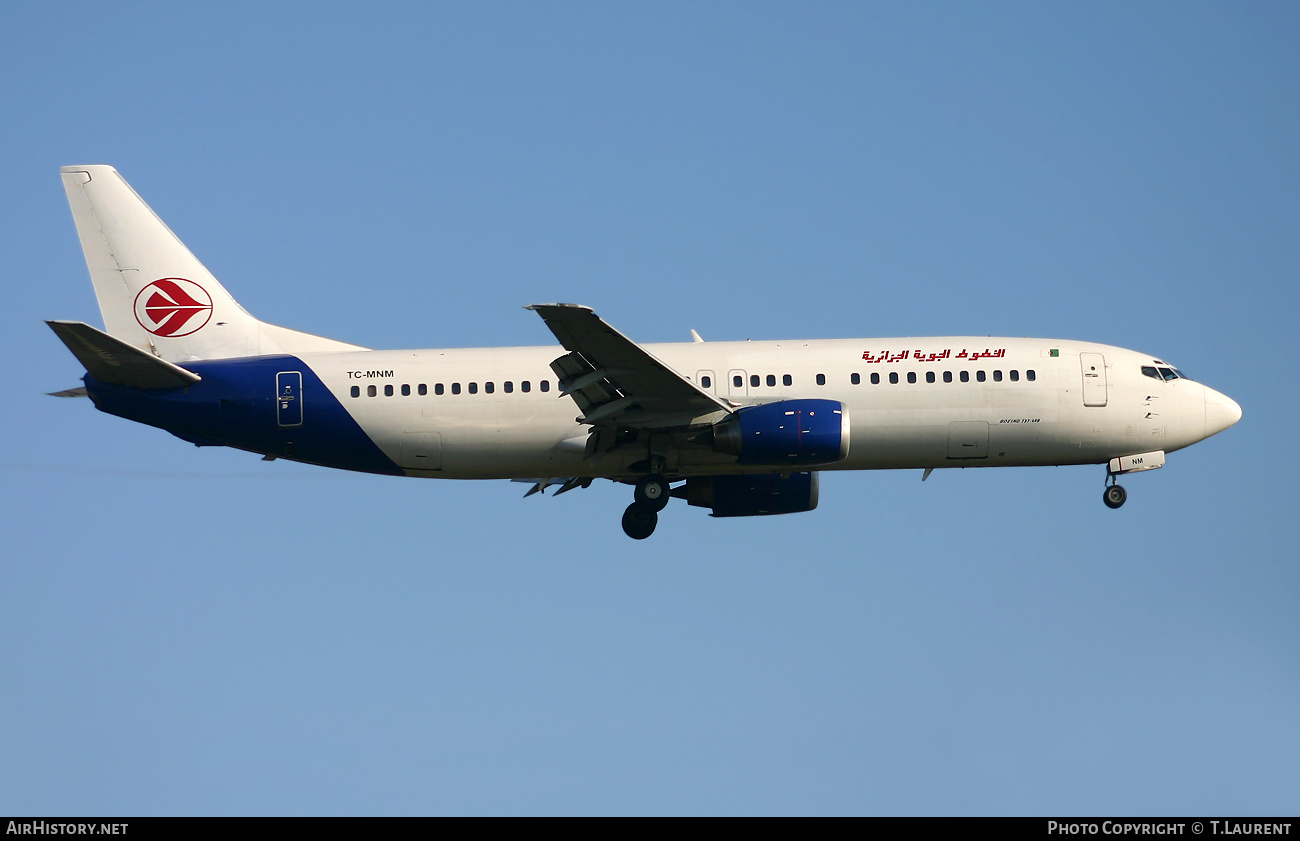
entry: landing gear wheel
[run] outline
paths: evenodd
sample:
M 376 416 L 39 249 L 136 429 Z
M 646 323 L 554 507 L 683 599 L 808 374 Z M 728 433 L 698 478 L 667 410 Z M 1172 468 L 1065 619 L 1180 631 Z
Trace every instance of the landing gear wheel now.
M 642 477 L 636 484 L 634 496 L 635 502 L 645 506 L 653 512 L 658 512 L 666 506 L 670 498 L 670 485 L 661 475 L 651 474 Z
M 1125 503 L 1127 496 L 1125 489 L 1116 484 L 1107 487 L 1104 492 L 1103 499 L 1106 506 L 1112 509 L 1118 509 Z
M 631 539 L 640 540 L 648 538 L 654 531 L 657 525 L 658 515 L 656 511 L 641 503 L 633 502 L 626 510 L 622 518 L 622 528 Z

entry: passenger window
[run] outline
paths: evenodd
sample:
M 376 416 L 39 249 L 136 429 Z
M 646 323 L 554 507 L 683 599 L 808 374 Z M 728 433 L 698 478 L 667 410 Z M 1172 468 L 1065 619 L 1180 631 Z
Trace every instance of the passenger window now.
M 739 375 L 735 375 L 733 378 L 733 388 L 739 388 L 743 387 L 743 378 Z
M 454 395 L 459 395 L 461 392 L 461 385 L 458 383 L 452 383 L 451 388 L 451 393 Z
M 521 391 L 528 394 L 531 390 L 531 385 L 530 381 L 521 381 Z
M 976 380 L 979 382 L 986 382 L 986 375 L 984 371 L 981 370 L 976 372 Z
M 899 380 L 898 372 L 891 372 L 889 375 L 889 382 L 892 384 L 898 384 Z
M 926 374 L 926 383 L 936 383 L 936 374 L 932 371 L 928 371 Z
M 915 384 L 917 381 L 917 377 L 916 372 L 910 370 L 907 374 L 907 380 L 909 384 Z
M 427 384 L 420 383 L 417 390 L 420 396 L 427 396 L 428 393 Z
M 826 378 L 824 373 L 818 373 L 816 376 L 816 381 L 817 385 L 822 386 L 826 385 Z
M 953 376 L 951 371 L 943 371 L 943 380 L 945 383 L 949 383 L 953 382 Z
M 356 398 L 360 396 L 360 387 L 353 385 L 350 390 L 351 397 Z
M 701 378 L 701 387 L 707 389 L 712 387 L 711 382 L 711 377 L 706 375 Z
M 485 393 L 490 394 L 494 393 L 494 383 L 489 381 L 484 384 L 484 389 Z
M 544 393 L 549 392 L 550 388 L 550 384 L 549 380 L 540 381 L 539 386 L 540 391 Z
M 772 374 L 768 374 L 766 377 L 766 385 L 769 387 L 775 387 L 776 383 L 776 377 Z
M 369 385 L 367 388 L 367 394 L 369 397 L 373 397 L 377 396 L 377 387 L 373 385 Z
M 1036 372 L 1032 369 L 1026 370 L 1026 379 L 1031 382 L 1036 380 Z
M 758 387 L 760 384 L 760 379 L 759 375 L 751 375 L 750 380 L 750 387 Z
M 1000 370 L 993 370 L 993 380 L 996 382 L 1001 382 L 1003 378 L 1002 371 Z
M 394 395 L 394 390 L 393 385 L 389 384 L 384 386 L 384 392 L 385 396 L 390 397 Z
M 792 375 L 788 374 L 784 374 L 782 378 L 782 382 L 784 386 L 792 386 Z
M 401 387 L 401 392 L 402 396 L 410 396 L 411 392 L 410 385 L 408 384 L 403 384 Z
M 969 372 L 965 371 L 960 371 L 960 381 L 964 383 L 969 382 Z
M 880 384 L 881 379 L 879 372 L 873 372 L 870 377 L 871 384 L 876 385 Z
M 503 388 L 505 393 L 513 393 L 514 386 L 512 381 L 505 381 L 503 384 Z
M 440 396 L 444 394 L 444 384 L 440 383 L 436 383 L 434 389 L 436 395 Z
M 861 380 L 860 374 L 856 372 L 852 373 L 850 378 L 853 385 L 857 385 L 860 384 Z
M 1012 382 L 1018 382 L 1020 378 L 1018 370 L 1011 370 L 1009 373 L 1009 377 Z
M 475 382 L 470 382 L 467 389 L 469 394 L 477 394 L 478 390 L 478 384 Z

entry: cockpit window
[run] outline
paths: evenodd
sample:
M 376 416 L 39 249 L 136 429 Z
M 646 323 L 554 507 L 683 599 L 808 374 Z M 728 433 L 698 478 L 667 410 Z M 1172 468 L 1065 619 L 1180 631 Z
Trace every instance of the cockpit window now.
M 1187 377 L 1182 372 L 1171 366 L 1161 364 L 1157 366 L 1142 366 L 1141 370 L 1144 375 L 1158 380 L 1169 381 Z

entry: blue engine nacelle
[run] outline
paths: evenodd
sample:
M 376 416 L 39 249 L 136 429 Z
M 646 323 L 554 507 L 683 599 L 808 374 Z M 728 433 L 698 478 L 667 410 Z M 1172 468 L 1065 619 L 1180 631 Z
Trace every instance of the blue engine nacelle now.
M 755 516 L 794 513 L 813 510 L 817 506 L 819 488 L 818 473 L 805 472 L 783 477 L 774 474 L 695 477 L 687 479 L 683 494 L 690 505 L 711 508 L 713 517 Z
M 794 399 L 741 408 L 713 428 L 713 447 L 718 452 L 736 456 L 738 465 L 804 465 L 833 463 L 846 458 L 849 447 L 849 419 L 847 411 L 840 402 L 820 399 Z

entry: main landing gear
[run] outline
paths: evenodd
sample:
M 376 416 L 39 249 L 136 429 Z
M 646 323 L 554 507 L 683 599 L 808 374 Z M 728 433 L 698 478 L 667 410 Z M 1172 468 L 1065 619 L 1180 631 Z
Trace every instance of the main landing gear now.
M 667 504 L 670 498 L 670 487 L 668 481 L 660 474 L 650 474 L 641 478 L 636 484 L 634 494 L 634 501 L 626 510 L 622 518 L 622 526 L 626 534 L 633 539 L 640 540 L 647 538 L 653 533 L 657 525 L 658 514 Z
M 1108 508 L 1117 509 L 1121 507 L 1125 502 L 1127 498 L 1127 493 L 1124 488 L 1116 483 L 1116 478 L 1112 475 L 1108 475 L 1108 484 L 1104 490 L 1103 499 L 1104 503 Z

